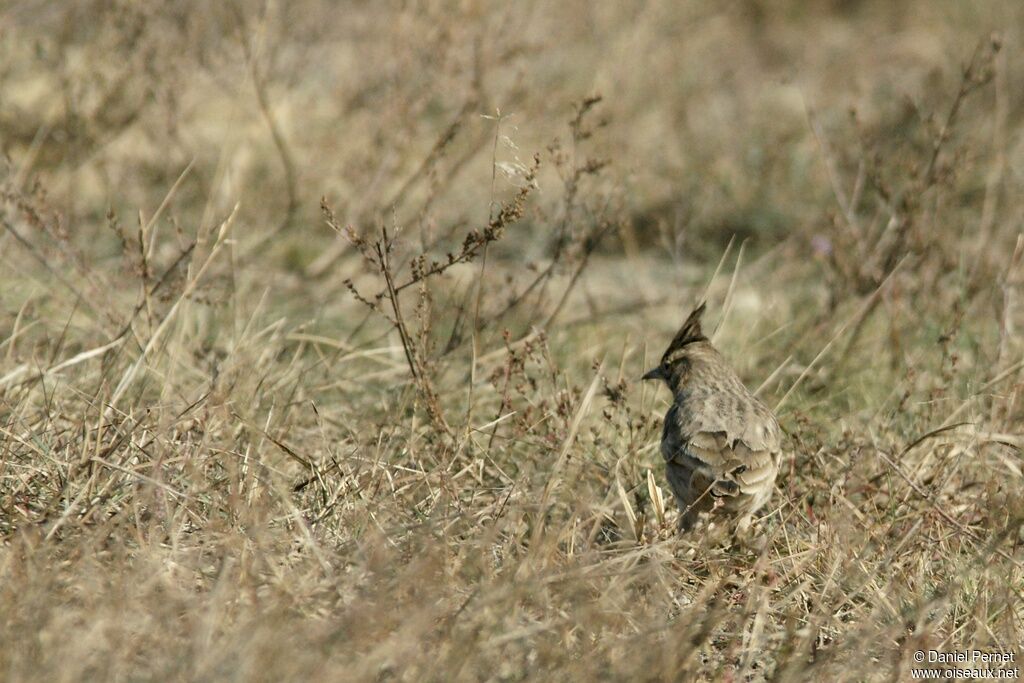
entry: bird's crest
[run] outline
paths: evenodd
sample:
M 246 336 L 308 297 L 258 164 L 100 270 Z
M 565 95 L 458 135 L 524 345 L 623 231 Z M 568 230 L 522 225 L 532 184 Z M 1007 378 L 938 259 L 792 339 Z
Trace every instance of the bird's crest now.
M 690 343 L 707 340 L 701 329 L 701 318 L 706 308 L 706 302 L 701 302 L 690 314 L 676 334 L 662 358 L 662 362 L 667 365 L 673 361 L 677 352 Z

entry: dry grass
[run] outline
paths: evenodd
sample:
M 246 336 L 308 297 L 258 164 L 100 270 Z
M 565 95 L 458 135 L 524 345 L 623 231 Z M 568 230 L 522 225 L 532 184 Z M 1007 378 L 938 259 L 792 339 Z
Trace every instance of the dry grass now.
M 1023 12 L 1019 3 L 942 1 L 698 2 L 153 3 L 92 0 L 49 6 L 15 0 L 0 7 L 0 567 L 0 677 L 9 680 L 521 680 L 525 679 L 904 680 L 915 649 L 1016 648 L 1024 637 L 1024 497 L 1021 478 L 1024 413 L 1024 136 Z M 718 344 L 781 417 L 793 455 L 760 527 L 768 541 L 763 553 L 672 532 L 677 512 L 664 490 L 657 441 L 667 396 L 636 380 L 693 302 L 707 293 Z

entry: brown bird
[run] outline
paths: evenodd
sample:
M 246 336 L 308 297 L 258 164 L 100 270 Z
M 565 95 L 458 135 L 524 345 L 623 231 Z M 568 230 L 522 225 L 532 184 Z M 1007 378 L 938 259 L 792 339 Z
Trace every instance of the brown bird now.
M 746 532 L 754 514 L 770 499 L 781 460 L 780 428 L 772 412 L 746 388 L 726 361 L 702 332 L 700 320 L 706 306 L 703 302 L 690 315 L 675 336 L 658 365 L 643 376 L 643 380 L 662 379 L 673 393 L 674 401 L 665 417 L 661 447 L 667 470 L 667 479 L 681 509 L 680 531 L 690 530 L 704 512 L 725 513 L 736 522 L 736 531 Z

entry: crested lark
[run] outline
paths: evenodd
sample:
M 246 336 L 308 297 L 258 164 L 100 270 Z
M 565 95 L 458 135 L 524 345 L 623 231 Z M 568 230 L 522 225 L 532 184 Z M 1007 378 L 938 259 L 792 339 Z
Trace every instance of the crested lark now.
M 745 387 L 723 357 L 702 333 L 700 319 L 705 309 L 703 302 L 686 320 L 664 354 L 659 365 L 644 375 L 643 379 L 662 379 L 673 393 L 674 402 L 665 416 L 661 451 L 666 462 L 667 478 L 683 514 L 679 524 L 682 531 L 690 530 L 703 512 L 723 512 L 737 520 L 737 531 L 745 532 L 753 516 L 770 499 L 781 458 L 780 429 L 772 412 Z

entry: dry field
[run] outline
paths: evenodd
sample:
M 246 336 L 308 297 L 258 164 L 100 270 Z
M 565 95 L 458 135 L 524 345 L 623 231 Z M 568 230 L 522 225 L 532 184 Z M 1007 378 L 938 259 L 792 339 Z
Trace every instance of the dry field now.
M 13 681 L 908 680 L 917 650 L 1024 651 L 1024 5 L 1016 0 L 637 1 L 252 1 L 0 1 L 0 679 Z M 789 457 L 758 527 L 763 551 L 699 533 L 679 538 L 657 447 L 669 392 L 638 380 L 700 298 L 707 298 L 715 342 L 781 420 Z

